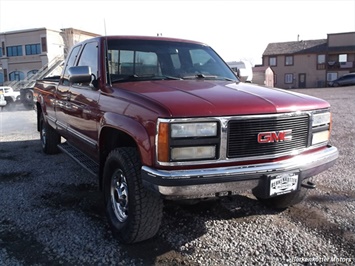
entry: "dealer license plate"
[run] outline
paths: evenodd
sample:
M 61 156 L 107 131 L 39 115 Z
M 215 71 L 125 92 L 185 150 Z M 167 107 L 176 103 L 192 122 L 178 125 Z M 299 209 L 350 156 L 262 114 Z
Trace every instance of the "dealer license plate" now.
M 298 174 L 296 173 L 282 173 L 284 174 L 274 175 L 276 176 L 271 176 L 270 181 L 270 196 L 272 196 L 284 194 L 297 190 L 298 184 Z

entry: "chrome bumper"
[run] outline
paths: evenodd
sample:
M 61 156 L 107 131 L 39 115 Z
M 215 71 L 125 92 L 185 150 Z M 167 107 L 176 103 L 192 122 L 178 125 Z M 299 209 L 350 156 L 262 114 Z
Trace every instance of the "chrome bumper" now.
M 286 160 L 275 162 L 260 164 L 214 168 L 208 168 L 188 170 L 161 170 L 155 169 L 145 166 L 141 168 L 143 182 L 145 186 L 168 198 L 195 198 L 212 197 L 237 194 L 243 192 L 263 186 L 268 175 L 286 172 L 298 172 L 302 181 L 327 169 L 334 165 L 339 154 L 337 148 L 332 146 L 327 146 L 327 148 L 319 151 L 303 155 L 299 155 Z

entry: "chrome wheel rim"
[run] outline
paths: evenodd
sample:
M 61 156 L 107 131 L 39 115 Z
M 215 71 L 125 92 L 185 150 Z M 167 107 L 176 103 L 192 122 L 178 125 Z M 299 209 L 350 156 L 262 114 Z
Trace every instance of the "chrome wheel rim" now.
M 41 138 L 42 146 L 45 147 L 46 141 L 46 131 L 44 127 L 44 124 L 42 124 L 41 133 Z
M 115 215 L 120 222 L 124 222 L 127 220 L 128 216 L 128 187 L 126 178 L 124 174 L 121 169 L 117 169 L 119 170 L 116 170 L 112 177 L 110 193 L 111 195 L 111 202 Z

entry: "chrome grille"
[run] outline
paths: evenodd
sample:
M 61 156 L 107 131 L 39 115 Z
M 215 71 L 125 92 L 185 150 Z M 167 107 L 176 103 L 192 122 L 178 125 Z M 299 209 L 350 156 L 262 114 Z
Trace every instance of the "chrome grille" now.
M 243 120 L 233 120 L 229 121 L 228 126 L 227 158 L 238 158 L 249 157 L 266 156 L 291 153 L 292 151 L 302 149 L 307 147 L 309 132 L 309 115 L 300 115 L 298 116 L 283 116 L 267 117 Z M 257 138 L 259 133 L 264 132 L 269 132 L 287 130 L 292 129 L 292 140 L 288 141 L 265 143 L 258 143 Z

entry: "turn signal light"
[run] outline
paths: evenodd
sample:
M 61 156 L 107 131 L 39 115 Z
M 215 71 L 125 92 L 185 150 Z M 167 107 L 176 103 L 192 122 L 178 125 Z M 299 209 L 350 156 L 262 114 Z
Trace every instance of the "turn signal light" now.
M 163 162 L 169 162 L 169 124 L 165 123 L 161 123 L 159 124 L 158 135 L 158 146 L 157 153 L 158 161 Z

